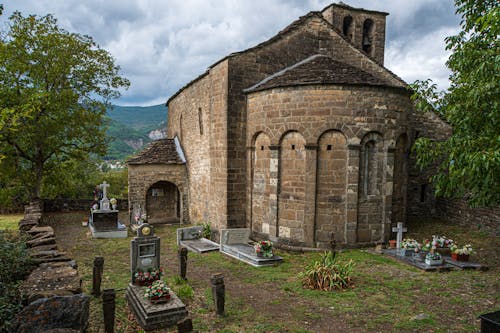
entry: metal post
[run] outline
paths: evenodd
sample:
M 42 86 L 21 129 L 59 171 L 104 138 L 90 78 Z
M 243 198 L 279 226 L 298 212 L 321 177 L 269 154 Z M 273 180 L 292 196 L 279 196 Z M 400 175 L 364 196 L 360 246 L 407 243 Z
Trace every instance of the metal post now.
M 103 272 L 104 258 L 102 257 L 95 257 L 94 259 L 93 274 L 93 289 L 92 294 L 97 297 L 100 296 L 101 292 L 101 284 Z
M 216 312 L 219 316 L 224 314 L 225 292 L 224 278 L 222 274 L 218 273 L 212 275 L 210 280 L 211 282 L 212 290 L 212 294 L 214 301 Z
M 114 333 L 115 311 L 115 300 L 116 294 L 114 289 L 105 289 L 102 296 L 103 302 L 103 311 L 104 319 L 105 333 Z

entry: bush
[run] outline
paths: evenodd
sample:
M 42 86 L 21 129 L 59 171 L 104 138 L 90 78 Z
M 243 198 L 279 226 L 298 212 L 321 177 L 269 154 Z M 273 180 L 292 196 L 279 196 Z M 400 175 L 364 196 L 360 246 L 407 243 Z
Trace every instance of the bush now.
M 22 307 L 21 302 L 21 296 L 19 293 L 19 285 L 22 281 L 30 272 L 32 268 L 32 263 L 23 238 L 19 236 L 18 232 L 8 231 L 0 231 L 0 332 L 7 332 L 10 320 L 14 317 L 16 313 L 20 311 Z
M 211 227 L 209 222 L 205 222 L 207 223 L 203 223 L 203 226 L 202 237 L 207 239 L 211 239 Z
M 341 263 L 337 261 L 336 253 L 332 252 L 324 252 L 319 260 L 313 262 L 311 265 L 306 267 L 306 271 L 301 274 L 303 288 L 316 289 L 326 291 L 330 291 L 336 289 L 341 289 L 349 287 L 352 282 L 351 276 L 354 264 L 353 265 L 352 259 L 345 263 Z

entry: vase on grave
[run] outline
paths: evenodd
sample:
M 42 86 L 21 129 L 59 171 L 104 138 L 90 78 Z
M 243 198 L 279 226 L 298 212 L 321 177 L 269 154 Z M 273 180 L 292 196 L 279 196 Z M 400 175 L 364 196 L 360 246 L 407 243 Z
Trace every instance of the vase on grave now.
M 391 249 L 395 249 L 396 247 L 396 240 L 389 240 L 389 245 Z
M 469 255 L 467 254 L 462 254 L 452 253 L 451 256 L 453 260 L 458 261 L 462 261 L 466 262 L 469 261 Z
M 166 294 L 168 295 L 158 296 L 156 296 L 149 299 L 149 301 L 153 304 L 161 304 L 165 303 L 169 301 L 171 297 L 170 294 Z
M 439 253 L 442 256 L 448 256 L 448 258 L 451 254 L 451 252 L 450 248 L 446 247 L 438 247 L 440 248 L 436 248 L 435 252 Z

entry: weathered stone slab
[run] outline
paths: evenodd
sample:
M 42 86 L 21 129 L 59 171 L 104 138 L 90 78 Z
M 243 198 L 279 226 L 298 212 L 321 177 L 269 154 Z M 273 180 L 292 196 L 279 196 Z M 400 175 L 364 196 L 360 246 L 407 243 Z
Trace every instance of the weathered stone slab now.
M 251 265 L 255 267 L 271 266 L 282 262 L 283 258 L 276 255 L 270 258 L 258 257 L 255 253 L 253 246 L 249 244 L 251 241 L 249 237 L 251 230 L 244 228 L 238 229 L 222 229 L 221 231 L 220 252 Z
M 126 292 L 126 298 L 129 306 L 141 327 L 145 330 L 149 330 L 165 328 L 173 326 L 186 317 L 187 317 L 188 313 L 184 304 L 172 291 L 171 294 L 171 298 L 167 303 L 157 304 L 153 304 L 143 297 L 145 287 L 141 287 L 130 284 L 129 285 Z
M 41 245 L 34 247 L 29 248 L 28 251 L 31 253 L 35 253 L 41 251 L 48 251 L 57 250 L 57 244 L 49 244 L 47 245 Z
M 202 253 L 219 250 L 220 246 L 216 243 L 208 239 L 201 237 L 201 233 L 203 232 L 203 226 L 192 226 L 194 227 L 182 228 L 177 228 L 177 242 L 178 246 L 183 246 L 193 252 Z
M 13 332 L 22 333 L 45 332 L 57 329 L 71 329 L 80 332 L 84 332 L 88 324 L 90 297 L 82 294 L 70 296 L 56 296 L 49 298 L 43 298 L 36 301 L 24 308 L 21 312 L 17 314 L 13 321 Z
M 90 223 L 88 225 L 94 238 L 104 238 L 102 239 L 111 238 L 127 238 L 128 236 L 128 232 L 126 226 L 118 222 L 115 223 L 115 227 L 114 229 L 106 230 L 97 230 L 92 222 L 88 222 Z
M 49 226 L 45 226 L 41 227 L 40 226 L 36 226 L 27 231 L 27 233 L 33 236 L 42 233 L 49 233 L 54 234 L 54 232 L 53 228 Z
M 472 262 L 466 261 L 458 261 L 454 260 L 450 257 L 443 257 L 446 263 L 456 266 L 462 269 L 471 269 L 486 270 L 489 268 L 488 267 L 479 263 Z
M 21 293 L 27 297 L 28 303 L 30 303 L 37 299 L 51 295 L 72 294 L 78 294 L 82 292 L 81 284 L 81 280 L 76 269 L 72 267 L 69 262 L 57 262 L 53 263 L 43 263 L 33 271 L 21 286 Z
M 90 217 L 90 221 L 95 229 L 95 230 L 99 232 L 104 231 L 115 231 L 118 227 L 118 211 L 113 211 L 107 210 L 105 211 L 99 210 L 97 211 L 93 211 Z
M 383 253 L 388 255 L 398 260 L 418 268 L 427 271 L 447 271 L 455 269 L 457 267 L 448 263 L 444 259 L 442 265 L 433 266 L 426 264 L 422 256 L 418 254 L 411 256 L 401 255 L 401 252 L 396 249 L 383 249 Z

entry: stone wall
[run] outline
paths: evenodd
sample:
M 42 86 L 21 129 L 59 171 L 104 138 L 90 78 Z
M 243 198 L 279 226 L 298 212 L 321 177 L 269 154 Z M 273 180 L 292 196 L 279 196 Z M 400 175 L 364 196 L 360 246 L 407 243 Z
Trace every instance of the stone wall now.
M 430 167 L 425 170 L 421 170 L 416 164 L 415 154 L 410 152 L 408 161 L 409 167 L 408 193 L 407 196 L 408 216 L 431 217 L 436 215 L 436 199 L 434 195 L 434 190 L 429 182 L 429 178 L 435 173 L 435 168 Z M 411 123 L 412 130 L 410 136 L 412 145 L 418 137 L 426 137 L 438 141 L 442 141 L 451 135 L 451 126 L 438 117 L 436 114 L 429 112 L 424 113 L 420 112 L 416 112 L 412 114 Z
M 404 167 L 397 168 L 397 174 L 393 175 L 397 140 L 403 135 L 408 136 L 408 118 L 412 109 L 407 92 L 401 89 L 357 87 L 356 86 L 308 86 L 274 89 L 252 93 L 247 96 L 248 109 L 247 140 L 250 184 L 247 192 L 251 198 L 247 205 L 248 214 L 253 231 L 265 234 L 282 242 L 310 246 L 327 246 L 332 232 L 339 243 L 374 242 L 389 238 L 392 204 L 393 176 L 404 183 Z
M 178 136 L 180 140 L 187 160 L 186 164 L 190 198 L 189 219 L 194 222 L 211 222 L 213 229 L 225 228 L 227 219 L 227 130 L 227 110 L 226 106 L 227 94 L 227 61 L 222 61 L 201 77 L 192 82 L 168 101 L 169 117 L 167 133 L 168 137 Z
M 454 224 L 467 225 L 476 225 L 480 230 L 484 230 L 496 236 L 500 236 L 500 206 L 492 207 L 470 208 L 466 202 L 461 200 L 438 199 L 436 205 L 436 217 Z
M 180 197 L 179 209 L 178 216 L 181 223 L 189 223 L 189 188 L 187 188 L 186 172 L 185 165 L 181 164 L 145 164 L 141 165 L 129 164 L 128 168 L 129 200 L 129 215 L 132 216 L 134 210 L 139 210 L 147 215 L 147 194 L 151 193 L 150 188 L 162 183 L 167 182 L 174 185 L 177 189 Z

